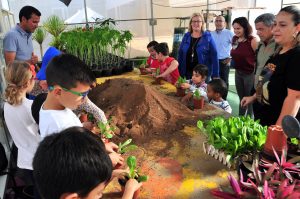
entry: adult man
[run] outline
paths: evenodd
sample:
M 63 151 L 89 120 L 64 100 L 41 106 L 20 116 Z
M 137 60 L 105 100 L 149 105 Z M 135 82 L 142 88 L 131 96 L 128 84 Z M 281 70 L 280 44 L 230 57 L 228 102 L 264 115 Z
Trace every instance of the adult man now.
M 229 84 L 228 80 L 230 65 L 231 58 L 230 57 L 230 53 L 232 41 L 233 36 L 234 36 L 233 32 L 225 28 L 226 26 L 225 18 L 222 16 L 217 16 L 215 20 L 215 22 L 216 30 L 211 33 L 213 37 L 216 44 L 218 54 L 220 73 L 220 78 L 224 80 L 228 89 Z M 225 97 L 224 95 L 223 97 L 225 100 L 227 96 L 227 92 Z
M 41 14 L 39 10 L 31 6 L 24 6 L 19 13 L 19 17 L 20 23 L 18 24 L 5 35 L 3 43 L 4 53 L 6 64 L 13 62 L 15 60 L 26 61 L 32 64 L 36 64 L 39 58 L 33 53 L 32 34 L 38 26 L 40 19 Z
M 265 64 L 269 58 L 275 51 L 276 46 L 275 42 L 273 38 L 272 29 L 275 18 L 274 14 L 269 13 L 265 13 L 257 17 L 254 22 L 255 22 L 255 27 L 257 31 L 257 35 L 259 36 L 260 40 L 258 47 L 256 51 L 256 69 L 254 86 L 255 88 L 258 82 L 258 78 Z

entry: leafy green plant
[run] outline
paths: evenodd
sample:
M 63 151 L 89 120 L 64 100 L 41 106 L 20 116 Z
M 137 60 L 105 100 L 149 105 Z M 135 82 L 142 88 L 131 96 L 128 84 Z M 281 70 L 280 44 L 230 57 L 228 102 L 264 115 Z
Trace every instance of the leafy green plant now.
M 108 120 L 107 123 L 100 121 L 99 121 L 97 125 L 100 130 L 100 132 L 104 138 L 111 139 L 113 136 L 114 135 L 110 132 L 113 132 L 115 129 L 114 125 L 113 127 L 110 120 Z
M 178 88 L 180 88 L 181 84 L 186 83 L 186 78 L 185 77 L 183 78 L 180 76 L 177 81 L 176 86 Z
M 207 135 L 208 139 L 208 143 L 212 145 L 217 149 L 222 149 L 228 154 L 227 159 L 232 159 L 236 156 L 245 153 L 253 152 L 261 149 L 266 139 L 267 126 L 264 127 L 259 124 L 259 120 L 255 121 L 248 116 L 246 117 L 243 116 L 239 117 L 231 117 L 227 119 L 221 117 L 217 117 L 209 121 L 206 126 L 206 131 L 202 131 Z
M 119 143 L 118 149 L 118 153 L 123 154 L 130 151 L 137 149 L 137 146 L 129 143 L 133 142 L 132 141 L 132 139 L 130 139 L 126 140 L 124 143 Z
M 45 39 L 47 35 L 47 31 L 42 27 L 38 27 L 33 34 L 33 39 L 39 44 L 40 48 L 41 58 L 43 58 L 43 51 L 42 44 Z
M 196 89 L 194 93 L 193 92 L 193 97 L 198 100 L 200 100 L 201 96 L 199 89 Z
M 156 76 L 160 75 L 160 68 L 157 68 L 156 71 Z
M 130 156 L 128 157 L 126 162 L 129 168 L 128 178 L 129 177 L 131 179 L 137 179 L 138 182 L 144 182 L 148 180 L 148 176 L 142 175 L 137 171 L 137 164 L 136 157 L 134 156 Z
M 52 42 L 49 44 L 59 49 L 61 49 L 62 44 L 61 43 L 60 39 L 60 35 L 66 28 L 66 24 L 65 26 L 64 21 L 57 16 L 56 15 L 52 15 L 45 21 L 43 25 L 46 30 L 53 36 L 53 38 Z

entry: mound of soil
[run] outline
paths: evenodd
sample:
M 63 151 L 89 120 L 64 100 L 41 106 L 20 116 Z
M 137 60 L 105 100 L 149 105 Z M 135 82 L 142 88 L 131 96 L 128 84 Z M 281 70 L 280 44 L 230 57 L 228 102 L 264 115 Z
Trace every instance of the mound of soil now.
M 121 78 L 117 79 L 110 79 L 94 88 L 89 94 L 89 98 L 99 107 L 105 112 L 107 117 L 113 116 L 113 122 L 120 130 L 116 132 L 121 136 L 131 137 L 142 142 L 158 136 L 167 138 L 172 134 L 182 129 L 187 125 L 191 125 L 195 126 L 197 121 L 200 119 L 205 119 L 205 115 L 201 114 L 201 111 L 192 111 L 184 105 L 175 97 L 165 95 L 153 87 L 146 85 L 141 81 L 137 81 L 125 78 Z M 206 104 L 206 110 L 213 109 Z

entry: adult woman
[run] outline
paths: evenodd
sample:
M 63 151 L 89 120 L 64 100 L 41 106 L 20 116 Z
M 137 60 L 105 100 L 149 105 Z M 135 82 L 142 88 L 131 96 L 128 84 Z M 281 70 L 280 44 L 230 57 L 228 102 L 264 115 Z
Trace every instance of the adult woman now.
M 259 118 L 263 125 L 270 125 L 274 124 L 281 125 L 281 123 L 283 116 L 288 115 L 296 116 L 299 121 L 299 117 L 298 111 L 300 106 L 300 83 L 299 79 L 300 69 L 300 44 L 299 34 L 300 30 L 300 10 L 294 6 L 287 6 L 289 7 L 282 8 L 276 17 L 273 32 L 275 42 L 282 47 L 268 60 L 264 70 L 268 70 L 271 75 L 269 81 L 263 81 L 261 89 L 257 89 L 257 94 L 250 97 L 246 97 L 242 100 L 241 105 L 246 106 L 255 100 L 260 96 L 264 99 L 263 104 Z M 262 75 L 260 79 L 264 79 Z
M 211 79 L 209 78 L 219 77 L 219 66 L 216 47 L 215 43 L 212 37 L 210 32 L 204 30 L 204 20 L 203 16 L 199 13 L 194 13 L 191 18 L 189 24 L 189 30 L 184 36 L 181 43 L 178 56 L 179 68 L 180 75 L 186 77 L 187 79 L 191 79 L 194 67 L 198 64 L 205 64 L 208 68 L 208 75 L 207 80 Z
M 257 42 L 255 38 L 251 35 L 252 33 L 252 28 L 248 21 L 245 17 L 240 17 L 233 20 L 232 24 L 234 29 L 235 36 L 233 37 L 231 55 L 234 62 L 235 69 L 235 83 L 237 92 L 240 100 L 245 96 L 249 96 L 254 85 L 254 79 L 255 57 L 255 51 L 257 46 Z M 244 115 L 247 109 L 241 106 L 240 105 L 239 111 L 239 115 Z M 253 110 L 252 105 L 248 105 L 248 115 L 253 115 Z

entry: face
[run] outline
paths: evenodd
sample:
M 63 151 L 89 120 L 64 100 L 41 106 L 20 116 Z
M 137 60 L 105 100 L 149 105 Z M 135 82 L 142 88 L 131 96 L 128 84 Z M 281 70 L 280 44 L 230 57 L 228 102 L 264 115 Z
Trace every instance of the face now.
M 197 73 L 198 72 L 193 71 L 192 80 L 194 84 L 198 84 L 204 81 L 204 79 L 201 74 Z
M 276 17 L 273 29 L 273 33 L 276 44 L 277 43 L 283 46 L 290 45 L 294 43 L 294 38 L 293 36 L 294 34 L 299 32 L 300 30 L 300 24 L 296 25 L 295 24 L 292 19 L 292 15 L 288 13 L 284 12 L 279 12 L 279 13 Z
M 102 193 L 106 185 L 105 183 L 102 183 L 100 184 L 96 187 L 89 193 L 87 197 L 83 198 L 86 199 L 97 199 L 102 198 L 103 193 L 102 195 Z
M 153 47 L 151 47 L 147 48 L 147 49 L 150 55 L 153 59 L 156 59 L 156 52 Z
M 225 28 L 226 24 L 225 22 L 225 18 L 221 16 L 217 16 L 219 17 L 216 17 L 215 21 L 215 25 L 217 30 L 221 30 Z
M 79 83 L 78 82 L 77 87 L 66 90 L 65 90 L 59 86 L 56 87 L 55 90 L 57 94 L 56 95 L 61 105 L 72 110 L 76 109 L 79 106 L 85 101 L 87 97 L 86 96 L 84 97 L 78 95 L 73 92 L 80 93 L 84 93 L 88 92 L 91 88 L 90 89 L 90 85 Z
M 207 88 L 207 95 L 208 99 L 215 99 L 216 98 L 216 94 L 212 89 L 210 85 L 208 85 Z
M 233 24 L 234 34 L 238 37 L 244 37 L 244 29 L 240 24 L 236 23 Z
M 163 54 L 161 53 L 157 53 L 155 50 L 155 57 L 158 61 L 162 62 L 163 60 Z
M 255 27 L 257 31 L 257 34 L 262 42 L 268 42 L 271 38 L 272 40 L 273 35 L 272 32 L 272 28 L 273 26 L 270 27 L 266 26 L 263 22 L 259 22 L 255 24 Z
M 22 26 L 26 32 L 30 32 L 33 33 L 38 26 L 39 20 L 40 22 L 40 17 L 34 14 L 33 14 L 30 16 L 32 17 L 27 20 L 25 17 L 22 17 L 22 23 L 21 21 Z
M 193 31 L 201 31 L 201 29 L 203 21 L 200 16 L 196 16 L 192 18 L 191 22 L 191 26 Z

